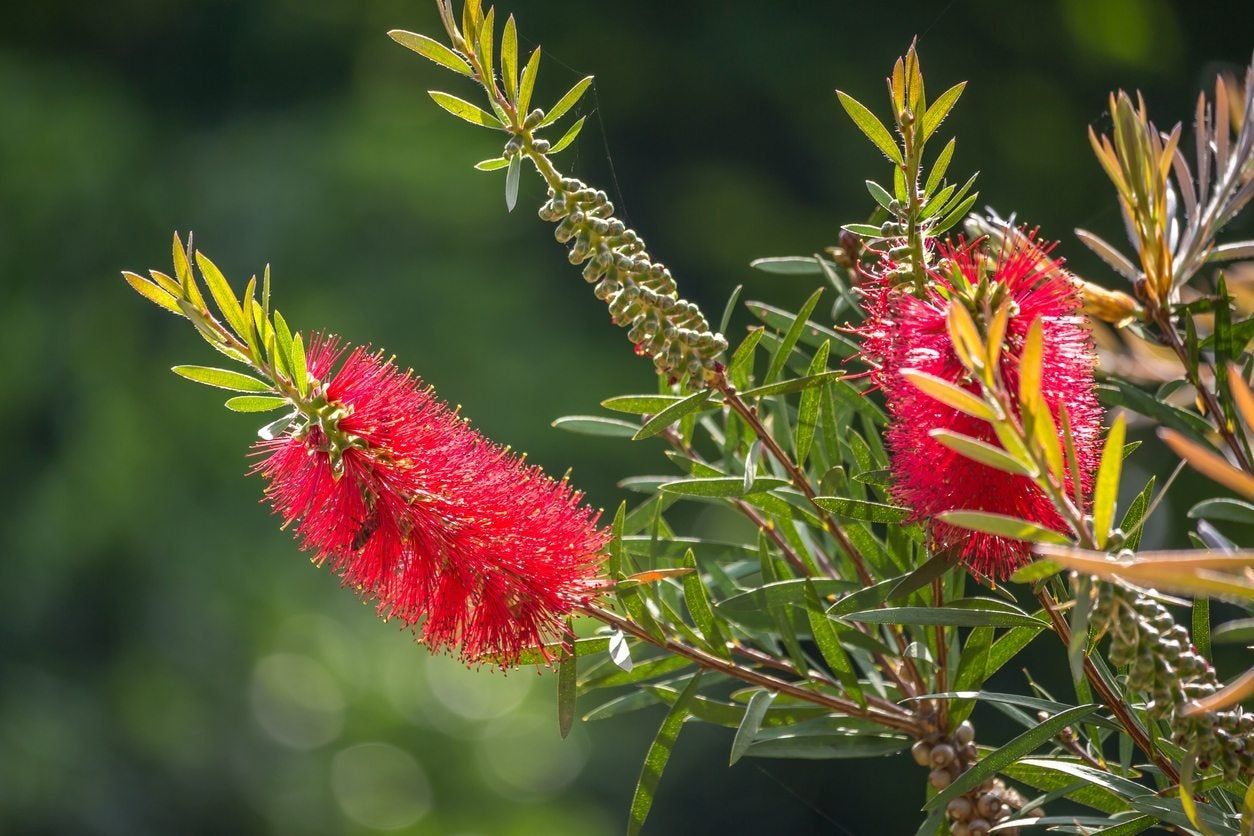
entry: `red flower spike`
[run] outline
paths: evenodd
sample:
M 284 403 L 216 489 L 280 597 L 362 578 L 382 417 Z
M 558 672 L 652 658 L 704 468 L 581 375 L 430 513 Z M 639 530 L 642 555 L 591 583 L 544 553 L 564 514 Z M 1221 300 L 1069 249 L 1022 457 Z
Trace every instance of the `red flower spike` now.
M 582 495 L 486 439 L 435 397 L 431 389 L 378 353 L 343 347 L 334 339 L 314 338 L 308 350 L 309 374 L 325 383 L 325 399 L 339 412 L 334 431 L 351 440 L 340 453 L 337 469 L 324 427 L 316 423 L 256 446 L 264 458 L 254 469 L 269 481 L 264 493 L 286 526 L 295 522 L 297 538 L 319 565 L 326 563 L 366 599 L 375 601 L 381 617 L 401 619 L 430 649 L 456 651 L 466 662 L 492 658 L 507 666 L 524 651 L 559 637 L 566 615 L 598 591 L 596 579 L 608 533 L 597 528 L 597 512 L 581 504 Z
M 1027 543 L 953 527 L 933 519 L 948 510 L 976 510 L 1014 516 L 1061 531 L 1067 530 L 1047 496 L 1026 477 L 1011 475 L 966 458 L 935 441 L 929 431 L 940 427 L 1000 446 L 989 424 L 953 409 L 927 396 L 900 374 L 903 369 L 917 369 L 979 393 L 978 384 L 970 380 L 951 343 L 946 320 L 949 293 L 956 290 L 946 273 L 956 269 L 973 286 L 983 277 L 994 287 L 1001 284 L 1014 303 L 1000 360 L 1000 373 L 1010 391 L 1017 391 L 1019 358 L 1031 321 L 1040 318 L 1044 334 L 1042 396 L 1057 423 L 1060 405 L 1066 405 L 1076 448 L 1082 486 L 1087 493 L 1100 453 L 1100 425 L 1102 412 L 1096 398 L 1094 379 L 1095 354 L 1074 284 L 1059 262 L 1048 255 L 1053 246 L 1038 246 L 1034 233 L 1012 235 L 990 268 L 979 242 L 939 246 L 940 268 L 931 273 L 929 286 L 923 298 L 881 283 L 868 290 L 868 319 L 861 329 L 864 356 L 877 367 L 871 377 L 884 392 L 891 420 L 886 436 L 890 452 L 894 499 L 912 510 L 912 520 L 928 523 L 933 549 L 951 549 L 968 569 L 980 576 L 1003 579 L 1028 560 Z

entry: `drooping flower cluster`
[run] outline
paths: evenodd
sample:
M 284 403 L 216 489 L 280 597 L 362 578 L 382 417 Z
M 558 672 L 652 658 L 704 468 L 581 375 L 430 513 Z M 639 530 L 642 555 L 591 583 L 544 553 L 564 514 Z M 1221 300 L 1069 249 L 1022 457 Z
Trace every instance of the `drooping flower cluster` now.
M 325 405 L 318 420 L 257 447 L 264 458 L 255 469 L 269 481 L 265 494 L 286 525 L 294 522 L 301 545 L 367 599 L 376 601 L 379 614 L 413 626 L 422 642 L 434 650 L 453 650 L 468 662 L 491 657 L 506 665 L 524 650 L 553 639 L 574 606 L 596 592 L 595 577 L 607 536 L 596 527 L 597 512 L 581 504 L 581 495 L 485 438 L 434 396 L 433 391 L 380 355 L 360 347 L 351 350 L 334 339 L 314 338 L 307 357 L 311 376 L 324 383 Z
M 1095 356 L 1072 279 L 1031 234 L 1008 235 L 1000 251 L 986 252 L 983 241 L 939 246 L 938 267 L 930 272 L 928 286 L 921 296 L 880 283 L 868 287 L 868 318 L 862 330 L 865 357 L 877 366 L 873 379 L 885 394 L 892 421 L 888 431 L 895 499 L 912 510 L 915 521 L 928 521 L 934 549 L 951 549 L 973 573 L 1003 579 L 1026 561 L 1029 547 L 1020 541 L 953 527 L 932 518 L 948 510 L 976 510 L 1012 516 L 1060 530 L 1066 530 L 1049 498 L 1027 477 L 1009 474 L 969 459 L 938 442 L 930 433 L 940 427 L 1000 446 L 989 423 L 956 410 L 926 395 L 900 374 L 905 369 L 919 370 L 979 393 L 979 388 L 955 353 L 947 325 L 949 297 L 967 292 L 955 287 L 950 271 L 957 271 L 976 292 L 1007 297 L 1013 302 L 999 362 L 1001 377 L 1009 391 L 1017 391 L 1019 362 L 1024 339 L 1033 320 L 1040 318 L 1045 338 L 1041 387 L 1044 402 L 1057 422 L 1060 405 L 1065 404 L 1073 432 L 1082 484 L 1086 490 L 1099 457 L 1101 411 L 1094 388 Z

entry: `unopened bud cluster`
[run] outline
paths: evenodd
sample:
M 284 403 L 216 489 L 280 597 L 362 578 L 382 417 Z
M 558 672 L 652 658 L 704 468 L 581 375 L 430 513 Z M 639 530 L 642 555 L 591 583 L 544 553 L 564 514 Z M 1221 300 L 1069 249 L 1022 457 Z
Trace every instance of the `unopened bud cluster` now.
M 679 298 L 670 270 L 650 257 L 640 236 L 613 215 L 615 209 L 604 191 L 592 189 L 577 179 L 563 178 L 557 187 L 549 186 L 548 199 L 539 212 L 540 218 L 558 224 L 554 235 L 560 243 L 570 243 L 569 259 L 573 265 L 584 264 L 583 275 L 587 282 L 594 283 L 596 296 L 608 305 L 614 323 L 629 329 L 628 337 L 636 346 L 637 353 L 650 355 L 658 371 L 674 378 L 686 372 L 693 382 L 704 380 L 715 373 L 717 358 L 728 348 L 725 338 L 712 330 L 697 305 Z
M 1111 633 L 1110 661 L 1117 666 L 1129 665 L 1127 683 L 1128 689 L 1149 696 L 1148 713 L 1169 721 L 1176 744 L 1187 748 L 1196 747 L 1199 767 L 1218 766 L 1229 779 L 1246 778 L 1254 774 L 1254 714 L 1243 712 L 1241 708 L 1186 716 L 1180 712 L 1187 703 L 1210 696 L 1219 689 L 1220 684 L 1211 665 L 1192 645 L 1187 630 L 1178 624 L 1164 606 L 1146 595 L 1112 584 L 1101 584 L 1093 614 L 1093 623 Z
M 998 824 L 1008 820 L 1023 806 L 1024 800 L 1016 790 L 1006 785 L 1000 778 L 990 777 L 974 789 L 950 801 L 946 810 L 951 836 L 983 836 Z M 978 751 L 974 743 L 975 731 L 970 721 L 964 721 L 948 736 L 935 731 L 915 743 L 910 752 L 918 765 L 930 768 L 929 782 L 934 789 L 942 791 L 978 760 Z M 1020 832 L 1016 827 L 997 831 L 1015 836 Z

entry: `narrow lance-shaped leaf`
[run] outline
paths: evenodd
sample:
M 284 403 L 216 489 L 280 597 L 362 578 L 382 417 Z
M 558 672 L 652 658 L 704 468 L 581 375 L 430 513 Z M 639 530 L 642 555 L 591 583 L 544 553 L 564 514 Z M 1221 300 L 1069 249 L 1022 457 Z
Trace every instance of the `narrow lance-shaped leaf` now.
M 948 524 L 989 534 L 1037 543 L 1056 544 L 1070 544 L 1069 538 L 1058 532 L 1031 522 L 1005 515 L 979 511 L 956 510 L 943 512 L 937 515 L 937 519 Z
M 185 316 L 175 297 L 154 283 L 132 272 L 123 272 L 124 279 L 140 295 L 162 308 L 180 316 Z
M 702 672 L 698 670 L 670 709 L 646 755 L 640 776 L 631 805 L 629 822 L 627 830 L 628 836 L 637 836 L 641 831 L 649 813 L 665 767 L 683 724 L 688 714 L 689 707 L 697 693 Z
M 1002 449 L 981 440 L 939 428 L 928 433 L 938 442 L 968 458 L 1007 473 L 1035 478 L 1036 472 L 1034 467 L 1010 455 Z
M 807 579 L 805 589 L 805 603 L 808 620 L 813 638 L 824 660 L 836 675 L 845 691 L 861 705 L 865 707 L 866 699 L 850 659 L 840 643 L 835 626 L 827 615 L 811 580 Z
M 759 690 L 754 693 L 750 700 L 740 724 L 737 729 L 732 745 L 729 758 L 729 765 L 734 765 L 741 757 L 753 742 L 761 726 L 762 721 L 766 713 L 776 696 L 776 692 L 765 690 Z
M 551 108 L 537 127 L 542 128 L 554 123 L 567 113 L 582 97 L 594 80 L 592 76 L 588 76 L 578 82 Z
M 519 85 L 517 109 L 520 115 L 525 116 L 528 112 L 537 76 L 541 54 L 541 48 L 536 46 L 522 72 Z
M 504 125 L 496 116 L 478 107 L 455 96 L 438 91 L 428 91 L 431 98 L 442 108 L 448 112 L 466 121 L 476 125 L 499 130 L 504 130 Z
M 520 180 L 522 154 L 514 154 L 508 162 L 508 169 L 506 178 L 505 199 L 508 212 L 512 212 L 517 203 Z
M 904 162 L 901 153 L 889 131 L 872 112 L 855 99 L 842 91 L 837 90 L 836 93 L 841 104 L 854 122 L 879 150 L 892 161 L 901 166 Z
M 559 153 L 571 145 L 579 135 L 586 121 L 587 116 L 583 116 L 576 120 L 566 132 L 550 149 L 548 153 L 552 155 Z
M 821 403 L 821 389 L 817 387 L 808 387 L 802 391 L 798 409 L 797 424 L 794 441 L 797 463 L 803 467 L 809 454 L 815 435 L 819 419 Z M 830 348 L 830 341 L 825 341 L 816 352 L 808 371 L 809 376 L 816 376 L 826 369 Z
M 970 392 L 943 379 L 915 369 L 903 369 L 900 374 L 926 394 L 942 403 L 968 415 L 988 421 L 994 421 L 997 416 L 992 407 Z
M 1124 416 L 1120 414 L 1108 433 L 1096 478 L 1093 497 L 1093 523 L 1097 546 L 1100 550 L 1105 547 L 1111 533 L 1122 466 L 1124 441 L 1126 433 L 1126 422 Z
M 563 739 L 567 737 L 572 727 L 576 712 L 577 655 L 574 651 L 573 622 L 568 618 L 565 624 L 565 634 L 562 645 L 562 654 L 559 662 L 558 677 L 558 710 L 559 734 Z
M 1056 736 L 1062 729 L 1099 710 L 1099 705 L 1091 704 L 1069 709 L 1044 720 L 1038 725 L 983 758 L 952 782 L 947 788 L 931 798 L 926 804 L 924 809 L 930 810 L 944 808 L 949 801 L 974 788 L 1006 766 L 1015 762 Z
M 508 18 L 503 31 L 500 58 L 502 80 L 505 90 L 506 97 L 512 102 L 516 101 L 516 96 L 518 81 L 518 47 L 516 22 L 512 13 Z
M 224 405 L 229 409 L 236 412 L 264 412 L 290 406 L 290 402 L 285 398 L 276 396 L 258 395 L 244 395 L 229 398 Z
M 633 440 L 640 440 L 651 437 L 661 432 L 690 413 L 700 409 L 712 395 L 712 389 L 703 389 L 667 407 L 647 421 L 633 437 Z
M 767 373 L 762 381 L 767 384 L 771 383 L 783 369 L 793 348 L 799 339 L 809 317 L 813 311 L 823 293 L 823 288 L 816 289 L 803 305 L 787 331 L 782 338 L 780 344 L 771 360 Z
M 953 86 L 940 95 L 928 108 L 924 116 L 923 125 L 923 135 L 925 139 L 929 138 L 944 120 L 965 89 L 966 82 L 964 81 Z
M 269 384 L 245 374 L 231 370 L 192 365 L 179 365 L 171 368 L 173 372 L 186 379 L 206 385 L 233 391 L 255 393 L 268 393 L 273 390 Z
M 468 63 L 442 43 L 420 34 L 397 29 L 389 31 L 388 35 L 399 44 L 408 48 L 439 65 L 469 77 L 473 75 L 473 71 Z
M 214 300 L 227 323 L 241 338 L 246 330 L 246 323 L 241 306 L 231 290 L 228 282 L 216 265 L 201 252 L 196 252 L 196 259 L 204 279 Z

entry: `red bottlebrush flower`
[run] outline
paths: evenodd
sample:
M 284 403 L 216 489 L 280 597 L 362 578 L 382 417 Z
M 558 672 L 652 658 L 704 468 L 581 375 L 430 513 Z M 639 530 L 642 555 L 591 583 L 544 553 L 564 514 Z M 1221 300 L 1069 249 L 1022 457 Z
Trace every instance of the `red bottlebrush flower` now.
M 1029 547 L 1023 542 L 950 526 L 933 520 L 942 511 L 966 509 L 1010 515 L 1065 532 L 1066 528 L 1049 499 L 1027 478 L 1006 473 L 974 461 L 940 444 L 928 433 L 939 427 L 1001 446 L 988 423 L 952 409 L 923 393 L 899 373 L 904 369 L 915 369 L 979 392 L 953 349 L 947 326 L 947 293 L 954 289 L 945 271 L 956 269 L 974 286 L 984 277 L 992 291 L 1000 284 L 1014 304 L 1000 361 L 1000 372 L 1007 386 L 1017 392 L 1020 353 L 1030 324 L 1039 317 L 1044 333 L 1042 396 L 1057 421 L 1060 406 L 1065 403 L 1073 433 L 1082 483 L 1086 491 L 1100 456 L 1100 410 L 1094 387 L 1095 354 L 1072 279 L 1031 234 L 1011 234 L 989 270 L 979 243 L 940 246 L 940 268 L 930 274 L 929 287 L 922 297 L 881 284 L 870 292 L 867 323 L 861 328 L 864 355 L 878 366 L 872 378 L 884 391 L 891 420 L 886 436 L 890 451 L 894 498 L 913 512 L 913 520 L 927 522 L 934 549 L 951 548 L 966 567 L 982 577 L 1005 578 L 1026 561 Z
M 317 564 L 326 563 L 367 600 L 375 600 L 381 617 L 401 619 L 433 650 L 456 650 L 467 662 L 492 657 L 507 665 L 522 651 L 557 637 L 566 614 L 597 591 L 596 577 L 607 535 L 596 527 L 597 512 L 581 504 L 582 495 L 486 439 L 435 397 L 431 389 L 378 353 L 342 347 L 335 339 L 314 338 L 308 353 L 309 374 L 324 383 L 325 402 L 318 420 L 257 447 L 265 457 L 255 469 L 269 481 L 265 494 L 286 525 L 295 522 L 298 538 Z

